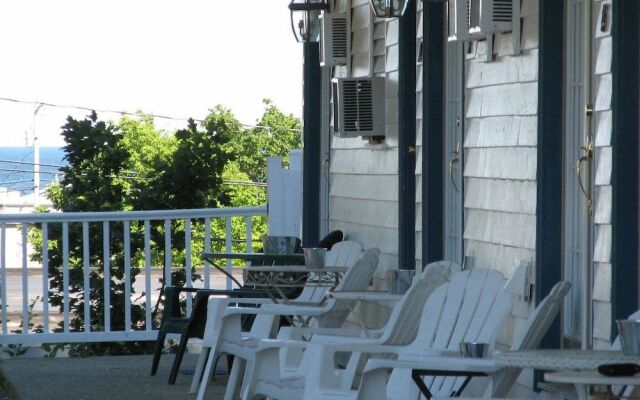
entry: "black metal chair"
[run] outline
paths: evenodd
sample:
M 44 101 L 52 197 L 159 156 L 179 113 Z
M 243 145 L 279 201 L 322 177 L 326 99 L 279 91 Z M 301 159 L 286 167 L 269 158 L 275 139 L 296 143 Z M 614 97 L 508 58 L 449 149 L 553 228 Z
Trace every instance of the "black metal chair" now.
M 182 287 L 166 287 L 164 310 L 155 346 L 151 372 L 151 376 L 156 375 L 166 336 L 168 333 L 180 334 L 180 340 L 169 378 L 168 383 L 175 384 L 175 383 L 189 338 L 203 338 L 207 317 L 207 308 L 208 298 L 212 295 L 226 295 L 233 298 L 264 298 L 268 296 L 265 291 L 255 287 L 245 286 L 238 289 L 226 290 L 190 288 Z M 180 298 L 180 293 L 195 293 L 192 312 L 190 316 L 183 315 L 181 311 Z M 343 234 L 340 230 L 331 232 L 318 243 L 318 247 L 323 247 L 329 249 L 336 243 L 343 239 Z M 242 323 L 243 330 L 250 330 L 255 314 L 243 316 Z M 296 288 L 287 294 L 288 298 L 296 298 L 300 290 Z M 253 262 L 252 265 L 258 264 L 262 265 L 266 263 Z M 228 358 L 229 368 L 233 360 Z M 246 304 L 242 306 L 251 306 Z
M 169 378 L 169 383 L 174 385 L 180 366 L 189 338 L 203 338 L 207 314 L 207 303 L 210 295 L 227 295 L 235 298 L 248 297 L 264 297 L 264 292 L 244 289 L 228 290 L 202 289 L 192 288 L 166 287 L 165 292 L 165 300 L 164 311 L 156 342 L 152 366 L 151 375 L 156 375 L 165 340 L 167 334 L 172 333 L 181 335 L 176 355 Z M 180 293 L 195 293 L 192 312 L 190 316 L 182 315 L 180 301 Z

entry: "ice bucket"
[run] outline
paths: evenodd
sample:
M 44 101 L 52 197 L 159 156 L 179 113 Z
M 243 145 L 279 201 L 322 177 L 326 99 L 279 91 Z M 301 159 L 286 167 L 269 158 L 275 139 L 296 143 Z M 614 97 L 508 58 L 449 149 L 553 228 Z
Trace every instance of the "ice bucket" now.
M 640 321 L 636 320 L 630 320 L 626 319 L 624 320 L 617 320 L 620 342 L 623 354 L 630 356 L 640 356 Z
M 323 268 L 324 266 L 325 257 L 327 250 L 324 248 L 304 248 L 305 265 L 310 268 Z
M 489 345 L 487 343 L 469 342 L 461 342 L 459 345 L 460 353 L 462 357 L 475 358 L 482 358 L 486 357 Z

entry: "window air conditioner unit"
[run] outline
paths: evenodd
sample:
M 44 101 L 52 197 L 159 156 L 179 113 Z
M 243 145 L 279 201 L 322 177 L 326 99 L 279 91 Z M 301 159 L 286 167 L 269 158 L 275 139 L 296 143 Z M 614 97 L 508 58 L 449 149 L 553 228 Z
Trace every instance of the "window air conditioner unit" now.
M 470 35 L 480 35 L 484 36 L 498 32 L 507 32 L 513 30 L 514 9 L 513 0 L 467 0 L 469 3 L 469 31 Z
M 383 136 L 385 131 L 385 77 L 368 77 L 366 78 L 339 78 L 333 80 L 333 100 L 334 134 L 339 137 L 348 138 L 363 136 Z
M 327 66 L 346 65 L 348 53 L 348 20 L 346 14 L 334 14 L 324 12 L 320 18 L 320 66 Z

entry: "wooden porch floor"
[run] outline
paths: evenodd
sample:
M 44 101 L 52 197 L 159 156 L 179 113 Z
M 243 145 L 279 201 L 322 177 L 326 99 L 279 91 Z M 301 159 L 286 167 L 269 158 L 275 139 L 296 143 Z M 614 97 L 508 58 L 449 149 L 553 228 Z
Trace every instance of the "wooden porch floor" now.
M 64 400 L 141 399 L 158 400 L 168 399 L 177 400 L 195 400 L 195 394 L 188 393 L 198 355 L 186 354 L 176 384 L 168 386 L 167 381 L 174 355 L 163 355 L 157 376 L 149 376 L 152 356 L 89 357 L 85 358 L 28 358 L 20 357 L 15 359 L 3 360 L 0 364 L 1 371 L 17 396 L 17 400 Z M 207 399 L 223 399 L 227 376 L 218 376 L 210 386 L 207 393 Z M 225 367 L 218 371 L 226 371 Z

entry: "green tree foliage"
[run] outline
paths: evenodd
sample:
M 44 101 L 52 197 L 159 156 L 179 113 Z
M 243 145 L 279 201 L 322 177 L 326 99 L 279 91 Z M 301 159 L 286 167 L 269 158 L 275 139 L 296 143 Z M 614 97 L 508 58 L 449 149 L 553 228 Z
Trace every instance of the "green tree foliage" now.
M 299 119 L 292 115 L 285 114 L 276 107 L 271 100 L 266 99 L 262 101 L 265 106 L 264 114 L 258 122 L 257 127 L 239 131 L 227 145 L 240 171 L 245 172 L 252 181 L 266 182 L 266 159 L 270 156 L 282 156 L 286 165 L 289 151 L 301 147 L 301 124 Z
M 264 100 L 265 111 L 256 128 L 245 129 L 227 108 L 216 106 L 201 124 L 189 121 L 186 128 L 171 134 L 158 130 L 150 116 L 122 117 L 117 123 L 100 121 L 95 112 L 80 121 L 70 117 L 62 128 L 67 165 L 62 169 L 63 179 L 49 189 L 48 195 L 55 208 L 63 212 L 148 210 L 256 206 L 266 204 L 266 156 L 277 155 L 287 160 L 289 150 L 300 146 L 300 122 L 293 116 L 284 114 L 268 100 Z M 111 303 L 110 318 L 112 331 L 123 330 L 125 325 L 124 246 L 124 224 L 111 222 L 109 226 L 109 256 L 110 294 L 104 293 L 103 223 L 89 223 L 89 261 L 85 260 L 83 245 L 83 226 L 79 223 L 69 223 L 69 277 L 68 286 L 63 275 L 62 224 L 48 224 L 50 290 L 49 302 L 63 311 L 65 285 L 69 292 L 69 307 L 73 316 L 70 325 L 71 331 L 83 331 L 88 320 L 92 331 L 104 331 L 104 298 L 108 295 Z M 86 344 L 74 346 L 72 352 L 85 355 L 106 353 L 135 353 L 149 350 L 148 344 L 111 343 L 107 344 Z M 144 265 L 144 224 L 133 221 L 130 226 L 131 262 L 131 283 Z M 185 265 L 185 221 L 174 221 L 171 225 L 172 249 L 172 265 Z M 164 222 L 150 221 L 152 265 L 164 265 Z M 212 250 L 223 250 L 226 223 L 222 218 L 212 220 Z M 191 220 L 193 255 L 204 250 L 204 221 Z M 145 308 L 153 306 L 140 302 L 132 302 L 131 321 L 133 329 L 145 329 Z M 233 222 L 233 238 L 239 241 L 234 245 L 236 251 L 244 250 L 245 223 L 242 217 Z M 33 260 L 42 261 L 42 227 L 30 230 L 30 239 L 35 251 Z M 253 222 L 252 239 L 257 241 L 266 231 L 266 218 L 255 218 Z M 173 285 L 185 284 L 186 274 L 184 268 L 172 276 Z M 91 291 L 84 293 L 84 274 L 89 274 Z M 84 301 L 90 301 L 90 316 L 84 317 Z M 132 296 L 143 298 L 141 293 Z M 200 261 L 194 258 L 194 266 Z

